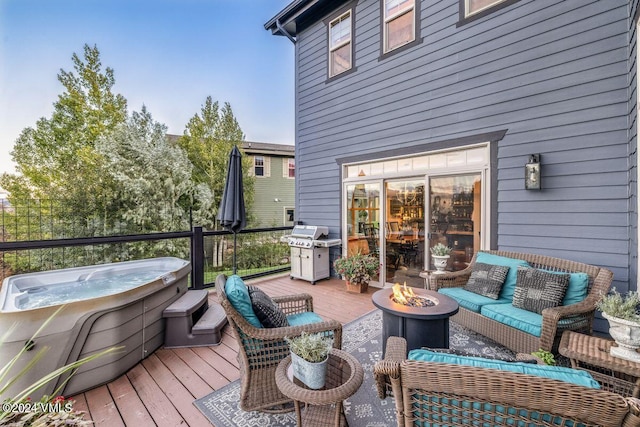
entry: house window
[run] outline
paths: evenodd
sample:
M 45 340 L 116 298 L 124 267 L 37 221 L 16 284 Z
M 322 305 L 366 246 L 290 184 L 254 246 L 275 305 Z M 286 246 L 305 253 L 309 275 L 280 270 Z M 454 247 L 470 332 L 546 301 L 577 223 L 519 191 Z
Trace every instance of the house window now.
M 295 178 L 295 159 L 291 158 L 284 158 L 283 161 L 283 177 L 286 178 Z
M 384 51 L 385 53 L 407 44 L 415 40 L 416 21 L 415 16 L 415 0 L 384 0 Z
M 254 156 L 254 166 L 253 170 L 254 172 L 254 176 L 259 177 L 270 177 L 270 165 L 269 158 L 264 156 Z
M 459 27 L 473 21 L 504 8 L 509 7 L 520 0 L 459 0 L 459 20 L 456 26 Z
M 335 76 L 352 68 L 352 16 L 351 9 L 329 23 L 329 77 Z

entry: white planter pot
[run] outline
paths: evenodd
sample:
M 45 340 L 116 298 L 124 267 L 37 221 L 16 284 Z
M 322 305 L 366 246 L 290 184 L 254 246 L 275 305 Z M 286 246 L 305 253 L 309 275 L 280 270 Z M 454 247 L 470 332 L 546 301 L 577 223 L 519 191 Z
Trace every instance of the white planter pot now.
M 617 347 L 611 347 L 611 355 L 617 357 L 638 362 L 640 362 L 640 355 L 637 351 L 640 346 L 640 324 L 631 321 L 610 316 L 605 313 L 602 313 L 603 317 L 609 321 L 610 328 L 609 333 L 618 345 Z
M 321 389 L 325 384 L 328 357 L 324 361 L 315 363 L 309 362 L 292 352 L 291 353 L 292 363 L 294 376 L 304 383 L 308 387 L 311 389 Z
M 448 263 L 448 261 L 450 257 L 450 255 L 440 256 L 436 255 L 432 255 L 433 263 L 437 271 L 434 271 L 433 274 L 441 274 L 445 273 L 445 269 Z

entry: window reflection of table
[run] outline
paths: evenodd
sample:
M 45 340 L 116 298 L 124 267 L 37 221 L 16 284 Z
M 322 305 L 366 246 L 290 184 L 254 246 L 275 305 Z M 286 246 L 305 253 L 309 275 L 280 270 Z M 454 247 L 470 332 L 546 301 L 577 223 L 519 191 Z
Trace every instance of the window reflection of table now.
M 419 245 L 424 243 L 424 238 L 420 237 L 406 236 L 400 239 L 387 239 L 386 241 L 390 248 L 392 253 L 397 254 L 396 267 L 397 269 L 401 262 L 407 264 L 415 260 L 418 254 Z

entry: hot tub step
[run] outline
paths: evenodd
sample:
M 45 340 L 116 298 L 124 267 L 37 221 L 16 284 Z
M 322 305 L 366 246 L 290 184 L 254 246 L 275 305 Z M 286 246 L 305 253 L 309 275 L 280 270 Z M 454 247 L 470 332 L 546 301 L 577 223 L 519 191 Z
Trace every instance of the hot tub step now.
M 193 327 L 191 332 L 195 335 L 203 335 L 212 334 L 217 335 L 218 339 L 216 342 L 220 342 L 220 332 L 223 326 L 226 325 L 227 321 L 226 315 L 222 307 L 218 304 L 212 304 Z
M 165 329 L 165 347 L 169 348 L 174 347 L 202 346 L 217 345 L 221 339 L 220 329 L 227 323 L 222 307 L 217 304 L 210 307 L 208 303 L 208 290 L 189 290 L 162 312 L 166 322 Z

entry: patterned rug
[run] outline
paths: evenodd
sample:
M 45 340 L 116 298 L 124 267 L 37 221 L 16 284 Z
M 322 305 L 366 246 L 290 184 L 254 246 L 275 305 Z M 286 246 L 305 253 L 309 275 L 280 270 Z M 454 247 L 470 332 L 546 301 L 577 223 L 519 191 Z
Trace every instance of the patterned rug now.
M 382 356 L 381 332 L 382 328 L 382 312 L 377 309 L 345 325 L 343 332 L 343 350 L 353 355 L 362 364 L 365 374 L 363 383 L 358 392 L 344 402 L 345 413 L 350 427 L 385 427 L 396 426 L 395 404 L 392 398 L 382 400 L 378 398 L 373 375 L 373 366 Z M 193 403 L 216 427 L 296 426 L 295 413 L 277 414 L 267 414 L 260 412 L 244 412 L 238 408 L 240 386 L 239 381 L 235 381 Z M 450 348 L 456 350 L 463 350 L 468 354 L 491 357 L 513 358 L 515 353 L 477 334 L 450 321 Z

